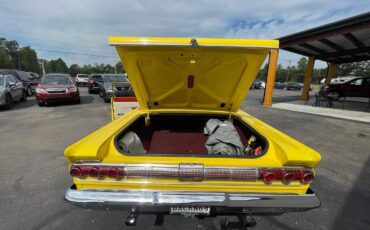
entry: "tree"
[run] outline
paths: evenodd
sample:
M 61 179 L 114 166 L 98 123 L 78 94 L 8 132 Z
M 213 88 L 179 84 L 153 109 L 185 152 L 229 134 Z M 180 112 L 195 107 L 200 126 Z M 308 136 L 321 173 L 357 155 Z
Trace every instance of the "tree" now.
M 297 71 L 295 77 L 295 81 L 302 82 L 304 81 L 304 77 L 307 67 L 307 65 L 308 61 L 306 57 L 303 57 L 299 59 L 297 63 Z
M 33 72 L 37 73 L 41 73 L 40 68 L 38 61 L 37 54 L 35 51 L 36 50 L 31 49 L 30 46 L 26 46 L 28 47 L 21 48 L 19 52 L 20 52 L 21 70 Z
M 108 64 L 107 64 L 103 66 L 103 73 L 115 73 L 115 71 L 114 67 Z
M 7 50 L 7 40 L 4 38 L 0 38 L 0 68 L 11 68 L 12 64 L 12 60 L 10 55 L 9 54 Z
M 126 73 L 126 72 L 122 64 L 122 62 L 117 62 L 115 66 L 115 72 L 118 73 Z
M 357 76 L 361 76 L 366 77 L 364 76 L 369 76 L 370 70 L 370 61 L 364 61 L 360 62 L 348 63 L 337 65 L 336 71 L 336 75 L 339 76 L 351 76 L 349 75 Z
M 80 73 L 81 73 L 82 68 L 77 64 L 72 64 L 69 68 L 69 69 L 68 71 L 71 76 L 75 76 Z
M 68 73 L 68 68 L 65 62 L 60 58 L 56 59 L 58 60 L 50 60 L 50 61 L 46 63 L 46 69 L 47 73 Z
M 308 61 L 306 57 L 303 57 L 299 59 L 297 63 L 297 69 L 300 73 L 304 73 L 306 70 Z
M 11 64 L 10 68 L 17 69 L 19 68 L 19 58 L 20 60 L 19 51 L 19 45 L 17 41 L 13 40 L 14 41 L 7 41 L 6 44 L 6 48 L 7 52 L 10 56 L 12 61 L 11 60 Z
M 276 77 L 275 81 L 278 82 L 285 82 L 286 80 L 287 72 L 280 63 L 279 65 L 278 63 L 276 73 Z

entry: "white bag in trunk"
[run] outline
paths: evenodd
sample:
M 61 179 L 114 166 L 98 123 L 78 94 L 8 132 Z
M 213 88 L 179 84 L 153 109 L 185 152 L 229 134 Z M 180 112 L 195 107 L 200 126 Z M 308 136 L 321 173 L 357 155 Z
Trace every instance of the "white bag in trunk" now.
M 147 152 L 144 147 L 140 139 L 135 132 L 130 131 L 124 135 L 118 142 L 118 144 L 124 152 L 129 153 L 136 153 L 140 154 L 145 153 Z
M 225 120 L 223 122 L 217 119 L 210 119 L 207 123 L 205 128 L 204 133 L 209 136 L 206 142 L 205 146 L 208 150 L 208 154 L 215 155 L 243 155 L 243 150 L 244 148 L 239 135 L 233 124 L 230 122 Z

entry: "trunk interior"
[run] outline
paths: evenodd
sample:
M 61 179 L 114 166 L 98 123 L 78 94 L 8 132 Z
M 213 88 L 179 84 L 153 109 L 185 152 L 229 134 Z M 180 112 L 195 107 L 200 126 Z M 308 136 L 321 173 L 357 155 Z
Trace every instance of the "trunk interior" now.
M 145 125 L 145 116 L 141 117 L 135 121 L 115 137 L 115 142 L 116 146 L 119 151 L 127 155 L 142 155 L 144 154 L 126 153 L 122 152 L 122 146 L 120 146 L 119 141 L 127 132 L 131 131 L 137 134 L 141 141 L 146 151 L 145 155 L 159 155 L 204 156 L 210 156 L 219 157 L 219 155 L 209 155 L 205 146 L 208 136 L 204 134 L 204 129 L 208 120 L 212 118 L 218 119 L 222 121 L 227 120 L 227 116 L 191 115 L 151 115 L 149 125 Z M 233 118 L 232 122 L 240 137 L 241 141 L 245 147 L 252 135 L 256 138 L 256 144 L 262 148 L 262 153 L 258 155 L 228 156 L 229 157 L 244 157 L 251 158 L 263 156 L 267 148 L 267 143 L 266 139 L 246 124 L 241 121 L 237 118 Z

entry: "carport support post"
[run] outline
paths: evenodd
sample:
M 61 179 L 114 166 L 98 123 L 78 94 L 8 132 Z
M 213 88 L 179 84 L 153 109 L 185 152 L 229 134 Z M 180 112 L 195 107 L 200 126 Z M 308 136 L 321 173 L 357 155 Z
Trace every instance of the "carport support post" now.
M 326 79 L 325 84 L 330 84 L 331 81 L 333 77 L 336 65 L 335 63 L 331 62 L 332 63 L 328 63 L 328 69 Z
M 267 76 L 265 89 L 263 103 L 264 106 L 271 106 L 272 104 L 272 97 L 274 86 L 275 79 L 276 75 L 276 70 L 278 55 L 278 49 L 271 49 L 269 56 L 268 72 Z
M 312 78 L 313 71 L 315 60 L 314 56 L 310 56 L 308 62 L 305 75 L 304 81 L 304 85 L 302 91 L 302 93 L 300 99 L 303 100 L 307 101 L 309 99 L 308 95 Z

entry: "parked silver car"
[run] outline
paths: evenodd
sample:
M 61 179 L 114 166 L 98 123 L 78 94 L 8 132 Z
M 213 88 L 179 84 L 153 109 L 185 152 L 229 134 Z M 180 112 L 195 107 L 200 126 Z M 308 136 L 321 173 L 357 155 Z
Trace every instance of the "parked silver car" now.
M 14 100 L 15 101 L 25 101 L 26 99 L 26 92 L 23 86 L 22 82 L 21 82 L 15 77 L 11 75 L 0 75 L 0 106 L 4 106 L 8 108 L 12 108 Z

